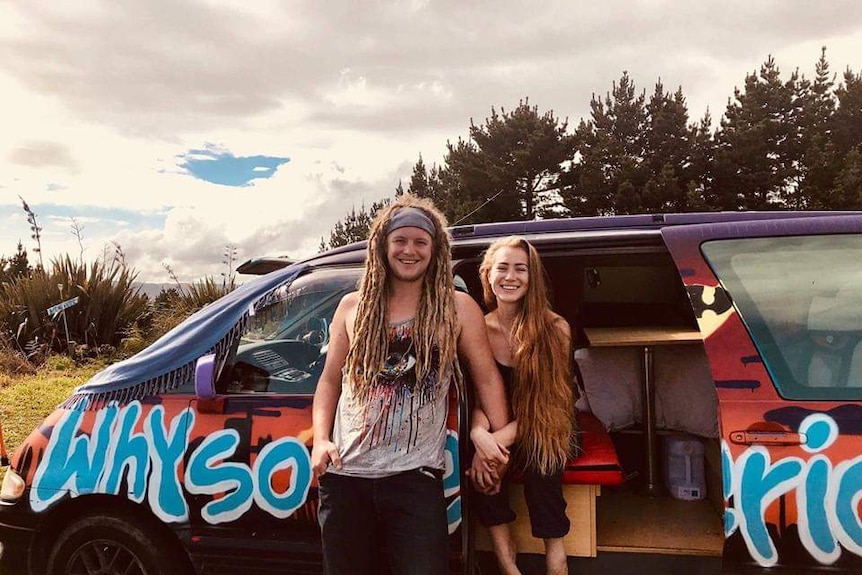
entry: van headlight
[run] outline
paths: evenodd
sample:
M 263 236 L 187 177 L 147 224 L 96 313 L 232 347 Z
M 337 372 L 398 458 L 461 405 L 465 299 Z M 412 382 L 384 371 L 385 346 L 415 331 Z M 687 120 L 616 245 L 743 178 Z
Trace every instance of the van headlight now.
M 18 474 L 10 467 L 7 469 L 0 488 L 0 500 L 7 502 L 16 502 L 23 494 L 25 486 L 25 482 L 22 477 Z

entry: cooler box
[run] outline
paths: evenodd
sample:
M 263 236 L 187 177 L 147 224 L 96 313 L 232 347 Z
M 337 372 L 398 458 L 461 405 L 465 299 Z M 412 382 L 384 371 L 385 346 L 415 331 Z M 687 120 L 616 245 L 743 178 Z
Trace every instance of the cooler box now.
M 665 479 L 667 488 L 671 496 L 676 499 L 689 501 L 700 500 L 704 498 L 706 489 L 704 466 L 704 447 L 702 443 L 697 437 L 689 435 L 671 435 L 664 438 L 665 455 Z

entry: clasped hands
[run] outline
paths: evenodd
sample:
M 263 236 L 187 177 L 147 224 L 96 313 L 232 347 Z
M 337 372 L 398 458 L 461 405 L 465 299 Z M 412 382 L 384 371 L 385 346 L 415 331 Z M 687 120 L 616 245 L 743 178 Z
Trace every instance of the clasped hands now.
M 495 494 L 500 491 L 500 484 L 509 463 L 509 449 L 498 442 L 493 433 L 480 427 L 473 428 L 470 435 L 475 448 L 471 466 L 467 471 L 467 475 L 471 480 L 477 491 L 490 495 Z

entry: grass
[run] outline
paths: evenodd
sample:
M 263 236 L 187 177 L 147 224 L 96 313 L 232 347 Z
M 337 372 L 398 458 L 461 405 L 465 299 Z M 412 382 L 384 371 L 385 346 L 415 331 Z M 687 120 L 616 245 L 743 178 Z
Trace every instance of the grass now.
M 75 387 L 85 382 L 104 365 L 91 364 L 79 366 L 66 357 L 54 357 L 32 375 L 10 374 L 0 373 L 0 422 L 2 422 L 3 438 L 10 456 L 16 447 L 21 444 L 42 419 L 54 410 L 56 406 L 66 398 Z
M 33 374 L 19 373 L 10 374 L 0 372 L 0 422 L 2 426 L 4 443 L 9 452 L 10 458 L 15 448 L 21 444 L 42 419 L 54 410 L 71 392 L 75 387 L 85 382 L 104 366 L 100 364 L 77 365 L 71 359 L 61 356 L 54 356 Z M 19 575 L 15 573 L 4 573 L 0 568 L 0 575 Z M 5 473 L 4 467 L 0 472 L 0 481 Z

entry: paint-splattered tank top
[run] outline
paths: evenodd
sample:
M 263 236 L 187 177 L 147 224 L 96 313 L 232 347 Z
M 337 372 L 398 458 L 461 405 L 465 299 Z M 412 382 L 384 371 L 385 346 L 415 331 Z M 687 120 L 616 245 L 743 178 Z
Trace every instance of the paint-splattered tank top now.
M 390 325 L 388 353 L 384 368 L 363 404 L 357 400 L 345 373 L 335 418 L 333 440 L 339 450 L 342 461 L 342 470 L 330 468 L 330 472 L 345 475 L 372 478 L 383 477 L 420 467 L 444 469 L 444 455 L 448 402 L 448 391 L 452 376 L 451 366 L 439 366 L 439 352 L 435 346 L 429 371 L 423 381 L 416 381 L 416 357 L 413 339 L 413 320 Z

